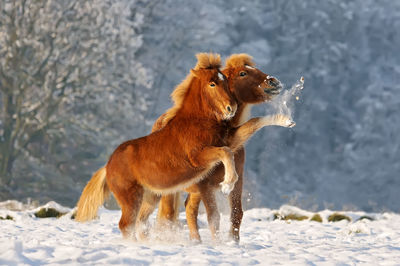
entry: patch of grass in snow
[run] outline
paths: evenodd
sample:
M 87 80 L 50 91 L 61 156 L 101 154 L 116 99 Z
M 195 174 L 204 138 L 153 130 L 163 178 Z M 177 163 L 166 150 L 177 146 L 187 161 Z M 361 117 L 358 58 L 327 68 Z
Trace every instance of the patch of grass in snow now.
M 314 214 L 310 220 L 313 221 L 321 223 L 323 222 L 322 217 L 318 214 Z
M 66 214 L 66 213 L 61 212 L 53 208 L 41 208 L 41 209 L 34 213 L 35 217 L 40 218 L 48 218 L 53 217 L 58 218 Z
M 336 222 L 344 220 L 346 220 L 350 222 L 351 220 L 351 218 L 345 215 L 338 213 L 334 213 L 330 215 L 329 214 L 328 221 L 331 222 Z
M 356 221 L 360 221 L 364 219 L 371 221 L 375 221 L 373 220 L 375 219 L 369 216 L 363 215 L 365 216 L 362 216 Z
M 310 218 L 308 217 L 303 215 L 295 214 L 291 214 L 287 215 L 283 217 L 285 221 L 286 220 L 293 220 L 302 221 Z
M 5 217 L 0 216 L 0 220 L 14 220 L 14 218 L 12 216 L 8 215 Z

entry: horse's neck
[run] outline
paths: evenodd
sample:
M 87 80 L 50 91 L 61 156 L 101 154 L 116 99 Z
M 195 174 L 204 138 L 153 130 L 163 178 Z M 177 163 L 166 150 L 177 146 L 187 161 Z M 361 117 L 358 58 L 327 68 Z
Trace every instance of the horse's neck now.
M 244 123 L 249 120 L 249 119 L 251 115 L 252 104 L 243 103 L 239 103 L 238 106 L 236 113 L 231 122 L 232 126 L 237 127 L 241 126 Z
M 175 119 L 180 120 L 193 121 L 193 123 L 200 123 L 205 126 L 206 124 L 209 125 L 216 125 L 220 123 L 215 115 L 209 112 L 204 113 L 204 112 L 197 110 L 199 109 L 195 110 L 190 108 L 181 108 L 177 113 L 175 117 Z
M 217 119 L 216 116 L 211 108 L 204 98 L 202 96 L 200 90 L 195 90 L 188 93 L 183 101 L 182 107 L 180 109 L 177 113 L 180 117 L 189 117 L 194 118 L 200 120 L 207 120 L 214 121 Z

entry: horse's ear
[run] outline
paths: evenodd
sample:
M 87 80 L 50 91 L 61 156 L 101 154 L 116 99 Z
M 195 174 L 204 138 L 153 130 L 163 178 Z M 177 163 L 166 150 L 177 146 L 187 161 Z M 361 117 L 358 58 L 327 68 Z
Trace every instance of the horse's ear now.
M 191 74 L 195 77 L 198 77 L 200 71 L 199 70 L 192 69 L 190 70 Z
M 232 71 L 233 73 L 234 68 L 226 68 L 222 70 L 222 73 L 229 79 L 232 75 Z

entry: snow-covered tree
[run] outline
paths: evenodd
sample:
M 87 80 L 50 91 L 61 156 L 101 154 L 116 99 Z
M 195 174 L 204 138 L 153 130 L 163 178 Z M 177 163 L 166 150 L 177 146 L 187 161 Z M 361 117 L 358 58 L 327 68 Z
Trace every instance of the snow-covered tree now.
M 112 140 L 119 141 L 122 136 L 131 130 L 134 123 L 144 119 L 137 110 L 147 109 L 146 100 L 147 89 L 151 86 L 151 78 L 144 67 L 135 60 L 135 52 L 140 48 L 142 41 L 139 33 L 143 18 L 141 14 L 132 11 L 131 7 L 132 2 L 124 1 L 78 0 L 69 1 L 59 0 L 2 0 L 0 6 L 0 185 L 11 186 L 13 178 L 13 167 L 17 160 L 25 158 L 21 165 L 25 165 L 33 160 L 38 164 L 51 165 L 53 170 L 62 170 L 62 161 L 69 161 L 74 154 L 73 149 L 82 151 L 81 138 L 96 138 L 96 142 L 101 143 L 113 144 Z

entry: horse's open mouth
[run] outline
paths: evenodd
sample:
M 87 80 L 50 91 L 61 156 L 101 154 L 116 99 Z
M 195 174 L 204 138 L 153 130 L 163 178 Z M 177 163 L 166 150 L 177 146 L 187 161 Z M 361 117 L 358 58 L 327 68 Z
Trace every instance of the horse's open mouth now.
M 268 86 L 267 88 L 264 88 L 264 92 L 269 95 L 271 96 L 275 96 L 279 94 L 283 88 L 283 86 L 281 82 L 277 79 L 271 76 L 267 76 L 267 78 L 268 79 L 264 80 L 264 84 Z
M 277 95 L 281 92 L 282 88 L 281 84 L 280 86 L 272 88 L 268 88 L 264 89 L 264 92 L 270 95 Z
M 280 82 L 278 83 L 274 86 L 269 88 L 264 88 L 264 92 L 269 95 L 272 96 L 274 96 L 279 95 L 283 88 L 282 84 Z

